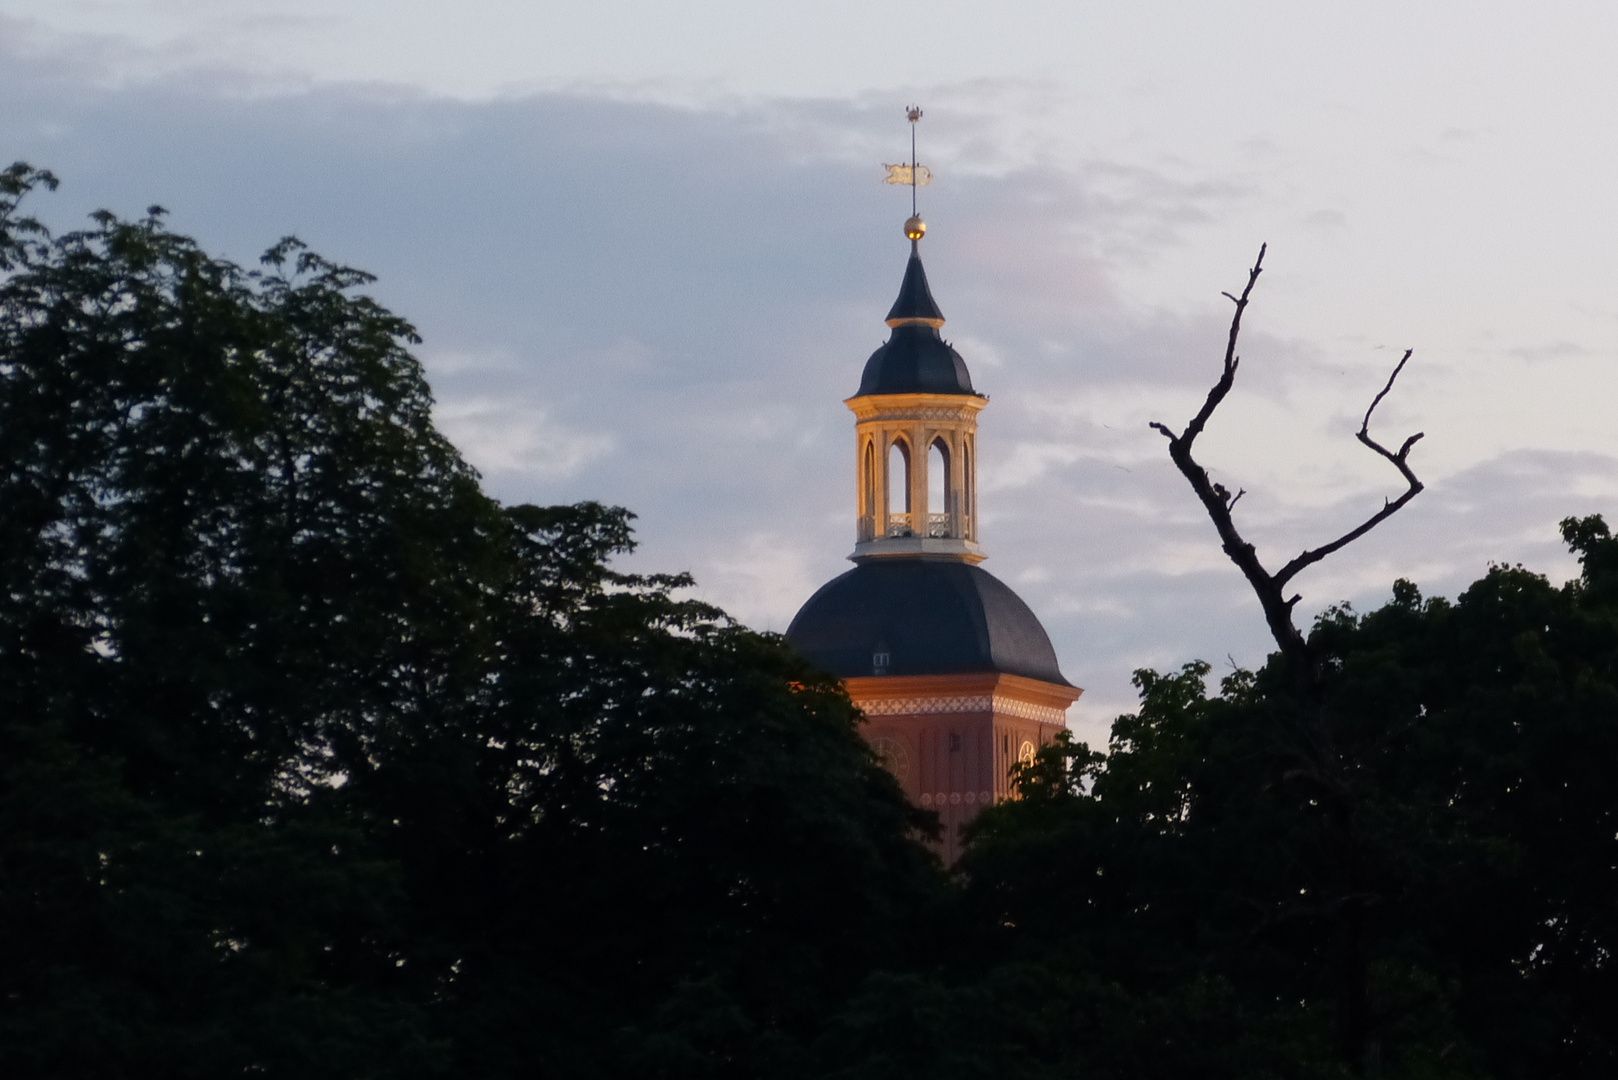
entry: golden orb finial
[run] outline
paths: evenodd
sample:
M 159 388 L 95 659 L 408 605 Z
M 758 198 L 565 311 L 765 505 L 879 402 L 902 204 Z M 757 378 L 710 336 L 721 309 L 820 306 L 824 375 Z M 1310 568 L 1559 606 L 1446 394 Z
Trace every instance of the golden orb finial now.
M 913 215 L 904 223 L 904 233 L 907 238 L 913 241 L 918 241 L 925 235 L 927 226 L 923 219 L 918 215 Z

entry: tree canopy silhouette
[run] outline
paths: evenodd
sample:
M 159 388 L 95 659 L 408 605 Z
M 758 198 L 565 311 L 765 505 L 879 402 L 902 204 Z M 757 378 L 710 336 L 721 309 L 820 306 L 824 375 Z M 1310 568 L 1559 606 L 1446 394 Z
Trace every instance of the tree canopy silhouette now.
M 252 270 L 215 259 L 167 227 L 160 207 L 136 222 L 97 213 L 90 228 L 55 237 L 21 212 L 22 199 L 55 179 L 20 164 L 0 175 L 0 882 L 0 1070 L 8 1076 L 203 1076 L 649 1075 L 755 1075 L 805 1043 L 871 966 L 902 955 L 913 913 L 936 895 L 939 870 L 912 834 L 927 827 L 863 745 L 846 695 L 768 638 L 678 594 L 686 578 L 618 574 L 608 560 L 632 546 L 627 512 L 596 505 L 502 508 L 480 491 L 477 476 L 435 429 L 411 326 L 359 292 L 370 279 L 284 239 Z
M 23 213 L 23 200 L 55 179 L 21 164 L 0 173 L 0 1068 L 9 1077 L 577 1077 L 966 1078 L 1603 1078 L 1618 1074 L 1618 545 L 1599 516 L 1562 523 L 1583 573 L 1561 588 L 1520 567 L 1496 567 L 1451 603 L 1399 581 L 1379 611 L 1332 607 L 1308 631 L 1235 528 L 1232 497 L 1207 480 L 1190 449 L 1235 376 L 1235 321 L 1220 385 L 1170 449 L 1256 589 L 1280 649 L 1259 672 L 1233 671 L 1210 693 L 1207 664 L 1137 674 L 1141 708 L 1116 720 L 1106 754 L 1064 741 L 1018 769 L 1021 797 L 983 812 L 952 881 L 918 840 L 937 820 L 910 807 L 859 737 L 858 716 L 835 681 L 682 592 L 686 577 L 624 574 L 611 561 L 633 545 L 628 512 L 600 505 L 500 507 L 434 425 L 411 326 L 362 294 L 369 278 L 284 239 L 252 270 L 210 257 L 153 209 L 137 222 L 98 213 L 88 228 L 55 237 Z M 1387 457 L 1417 492 L 1405 445 Z
M 1603 1077 L 1618 1072 L 1618 784 L 1618 546 L 1599 517 L 1563 521 L 1563 535 L 1582 560 L 1583 576 L 1559 589 L 1522 568 L 1494 567 L 1453 604 L 1396 581 L 1391 603 L 1367 615 L 1333 606 L 1305 633 L 1284 590 L 1293 576 L 1384 522 L 1423 490 L 1407 460 L 1419 433 L 1392 452 L 1369 435 L 1370 418 L 1409 358 L 1408 351 L 1366 412 L 1357 438 L 1397 468 L 1407 487 L 1358 526 L 1270 572 L 1236 527 L 1233 496 L 1193 458 L 1193 443 L 1235 383 L 1240 326 L 1262 266 L 1262 250 L 1235 305 L 1221 375 L 1198 413 L 1180 433 L 1154 423 L 1215 526 L 1222 546 L 1250 582 L 1278 648 L 1260 672 L 1233 671 L 1209 697 L 1206 663 L 1136 674 L 1142 709 L 1115 722 L 1106 756 L 1070 742 L 1049 749 L 1021 775 L 1023 798 L 981 816 L 964 867 L 977 927 L 994 927 L 984 951 L 1016 958 L 981 978 L 1018 974 L 1023 1016 L 1045 1016 L 1018 1045 L 1039 1048 L 1040 1067 L 1079 1068 L 1095 1076 Z

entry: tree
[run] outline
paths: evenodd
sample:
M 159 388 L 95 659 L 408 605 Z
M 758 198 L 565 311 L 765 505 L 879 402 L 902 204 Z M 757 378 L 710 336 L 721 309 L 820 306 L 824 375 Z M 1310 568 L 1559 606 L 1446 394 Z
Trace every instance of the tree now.
M 433 689 L 485 647 L 478 613 L 502 520 L 451 447 L 430 428 L 429 400 L 402 321 L 349 291 L 369 279 L 283 241 L 256 272 L 207 258 L 190 240 L 166 231 L 159 207 L 138 223 L 98 214 L 91 229 L 54 238 L 15 211 L 24 195 L 54 178 L 18 165 L 3 174 L 0 255 L 9 274 L 0 286 L 0 688 L 4 885 L 1 1041 L 10 1075 L 218 1074 L 254 1068 L 307 1075 L 380 1073 L 428 1057 L 417 1010 L 390 962 L 404 903 L 397 866 L 378 851 L 342 782 L 366 769 L 379 729 L 436 708 Z
M 476 474 L 436 430 L 411 326 L 359 292 L 370 279 L 283 239 L 251 270 L 215 259 L 167 227 L 160 207 L 134 223 L 100 212 L 88 229 L 54 237 L 19 208 L 51 175 L 19 164 L 0 174 L 0 761 L 0 1068 L 8 1076 L 323 1076 L 748 1074 L 806 1044 L 872 966 L 903 956 L 916 913 L 937 902 L 940 871 L 913 834 L 928 827 L 863 745 L 848 698 L 769 638 L 678 595 L 687 578 L 617 574 L 608 561 L 631 546 L 628 512 L 599 506 L 502 508 L 480 491 Z
M 1196 493 L 1217 530 L 1225 553 L 1242 571 L 1258 599 L 1271 634 L 1296 680 L 1299 703 L 1291 746 L 1297 757 L 1294 778 L 1315 788 L 1330 823 L 1327 861 L 1343 868 L 1341 882 L 1331 889 L 1338 912 L 1336 949 L 1340 968 L 1336 1023 L 1344 1054 L 1356 1062 L 1373 1053 L 1368 980 L 1362 937 L 1368 893 L 1355 868 L 1358 846 L 1354 794 L 1324 711 L 1328 680 L 1321 654 L 1292 620 L 1299 596 L 1286 597 L 1287 586 L 1298 573 L 1364 535 L 1408 504 L 1424 488 L 1407 461 L 1410 452 L 1423 433 L 1410 435 L 1395 453 L 1369 436 L 1370 419 L 1412 355 L 1408 349 L 1366 411 L 1356 439 L 1393 465 L 1407 483 L 1407 489 L 1357 526 L 1328 543 L 1302 552 L 1273 574 L 1262 565 L 1254 546 L 1240 535 L 1232 513 L 1243 492 L 1233 494 L 1212 480 L 1193 456 L 1194 442 L 1233 386 L 1240 360 L 1236 354 L 1243 315 L 1261 272 L 1266 247 L 1262 247 L 1240 296 L 1225 294 L 1235 305 L 1227 340 L 1222 373 L 1196 415 L 1179 434 L 1160 422 L 1151 425 L 1168 439 L 1170 457 Z
M 1408 462 L 1409 453 L 1424 433 L 1411 434 L 1394 453 L 1369 436 L 1369 423 L 1376 408 L 1388 394 L 1413 352 L 1407 350 L 1367 409 L 1356 438 L 1394 466 L 1406 482 L 1406 490 L 1354 528 L 1324 544 L 1304 551 L 1273 573 L 1260 562 L 1254 545 L 1242 538 L 1232 512 L 1245 491 L 1240 489 L 1234 494 L 1211 478 L 1193 456 L 1194 443 L 1233 387 L 1240 362 L 1237 350 L 1243 316 L 1261 272 L 1267 245 L 1261 248 L 1240 296 L 1223 293 L 1235 306 L 1228 334 L 1221 376 L 1210 390 L 1201 408 L 1180 433 L 1155 420 L 1150 426 L 1168 439 L 1170 458 L 1190 484 L 1216 528 L 1224 551 L 1242 572 L 1258 598 L 1268 627 L 1282 655 L 1294 666 L 1302 695 L 1311 702 L 1320 695 L 1325 677 L 1319 657 L 1293 620 L 1293 611 L 1301 596 L 1286 597 L 1287 586 L 1298 573 L 1355 541 L 1398 512 L 1424 489 Z
M 529 1075 L 538 1060 L 552 1076 L 801 1076 L 804 1050 L 872 968 L 909 963 L 941 898 L 941 870 L 915 837 L 931 820 L 908 806 L 893 779 L 877 765 L 857 732 L 857 715 L 836 681 L 807 669 L 780 641 L 724 623 L 710 607 L 671 598 L 667 589 L 684 581 L 633 578 L 606 570 L 603 557 L 629 543 L 623 513 L 588 507 L 513 510 L 535 552 L 511 586 L 499 664 L 475 723 L 411 751 L 435 777 L 433 791 L 410 783 L 387 794 L 402 824 L 402 848 L 432 884 L 424 918 L 456 932 L 452 1026 L 474 1035 L 460 1040 L 462 1071 L 486 1077 Z
M 1291 782 L 1297 704 L 1291 669 L 1279 655 L 1256 676 L 1236 671 L 1210 697 L 1203 663 L 1169 675 L 1140 672 L 1141 711 L 1118 719 L 1105 759 L 1075 744 L 1054 747 L 1023 774 L 1024 798 L 982 815 L 965 860 L 969 895 L 992 965 L 966 982 L 977 986 L 1016 964 L 1037 972 L 1040 992 L 1025 1004 L 1046 1010 L 1047 1063 L 1078 1063 L 1098 1075 L 1332 1076 L 1355 1072 L 1396 1077 L 1602 1077 L 1618 1066 L 1611 1016 L 1618 993 L 1618 798 L 1609 779 L 1618 763 L 1618 544 L 1594 518 L 1564 522 L 1564 533 L 1583 559 L 1584 575 L 1560 589 L 1522 568 L 1496 567 L 1451 604 L 1399 582 L 1390 603 L 1364 616 L 1339 606 L 1321 618 L 1309 638 L 1332 672 L 1326 717 L 1353 793 L 1369 1055 L 1348 1059 L 1339 1040 L 1341 882 L 1329 812 L 1312 786 Z
M 1618 548 L 1600 518 L 1564 521 L 1563 534 L 1582 560 L 1583 576 L 1560 590 L 1522 568 L 1496 567 L 1452 604 L 1397 581 L 1390 604 L 1365 616 L 1339 604 L 1301 633 L 1283 591 L 1290 577 L 1386 520 L 1421 489 L 1406 460 L 1417 435 L 1392 453 L 1369 437 L 1369 421 L 1409 354 L 1366 412 L 1359 438 L 1400 470 L 1408 489 L 1357 528 L 1269 573 L 1230 515 L 1237 498 L 1213 483 L 1192 456 L 1193 442 L 1233 384 L 1240 320 L 1261 267 L 1256 264 L 1236 305 L 1221 379 L 1182 434 L 1160 427 L 1230 554 L 1257 592 L 1279 649 L 1257 674 L 1235 670 L 1210 697 L 1203 662 L 1168 675 L 1139 671 L 1140 712 L 1117 720 L 1104 758 L 1073 742 L 1051 747 L 1019 777 L 1024 798 L 981 815 L 962 864 L 984 961 L 964 984 L 980 987 L 1019 967 L 1033 973 L 1026 1010 L 1043 1009 L 1038 1067 L 1111 1075 L 1503 1077 L 1611 1075 L 1618 1061 L 1611 1025 L 1618 932 L 1618 803 L 1609 780 L 1618 763 Z

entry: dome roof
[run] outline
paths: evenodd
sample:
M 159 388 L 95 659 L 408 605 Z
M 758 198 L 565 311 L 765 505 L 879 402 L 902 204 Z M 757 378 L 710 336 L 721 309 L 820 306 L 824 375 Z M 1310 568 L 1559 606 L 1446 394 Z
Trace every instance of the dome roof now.
M 866 364 L 856 396 L 905 393 L 975 394 L 966 365 L 956 350 L 942 339 L 937 328 L 920 324 L 895 326 L 888 341 L 873 353 Z
M 1049 639 L 1033 612 L 1009 587 L 984 570 L 960 561 L 902 558 L 867 560 L 823 586 L 802 607 L 787 630 L 787 639 L 804 657 L 842 679 L 883 673 L 899 676 L 999 672 L 1067 686 Z M 883 672 L 876 671 L 873 658 L 882 652 L 890 659 Z
M 857 396 L 904 393 L 975 394 L 966 365 L 958 353 L 942 339 L 939 330 L 945 320 L 931 293 L 918 251 L 913 245 L 899 295 L 885 320 L 892 329 L 889 340 L 872 354 L 865 367 Z

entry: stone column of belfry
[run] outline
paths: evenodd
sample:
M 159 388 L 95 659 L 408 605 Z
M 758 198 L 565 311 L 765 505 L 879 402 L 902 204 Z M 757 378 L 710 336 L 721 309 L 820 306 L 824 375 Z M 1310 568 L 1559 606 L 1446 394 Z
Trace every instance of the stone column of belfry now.
M 976 419 L 989 400 L 974 390 L 964 360 L 939 334 L 945 320 L 931 294 L 918 252 L 925 225 L 914 216 L 905 225 L 912 249 L 898 298 L 886 318 L 891 337 L 868 359 L 858 392 L 846 401 L 856 420 L 856 538 L 852 569 L 821 588 L 800 610 L 786 635 L 811 660 L 840 677 L 867 718 L 864 733 L 915 804 L 939 813 L 944 829 L 939 851 L 948 862 L 960 855 L 960 827 L 985 806 L 1014 795 L 1011 770 L 1064 729 L 1066 709 L 1083 693 L 1063 676 L 1048 637 L 1032 611 L 1010 588 L 977 565 L 988 556 L 977 541 Z M 936 440 L 943 445 L 949 470 L 944 505 L 929 506 L 930 453 Z M 891 477 L 896 440 L 908 448 L 908 477 Z M 894 492 L 908 504 L 889 505 Z

